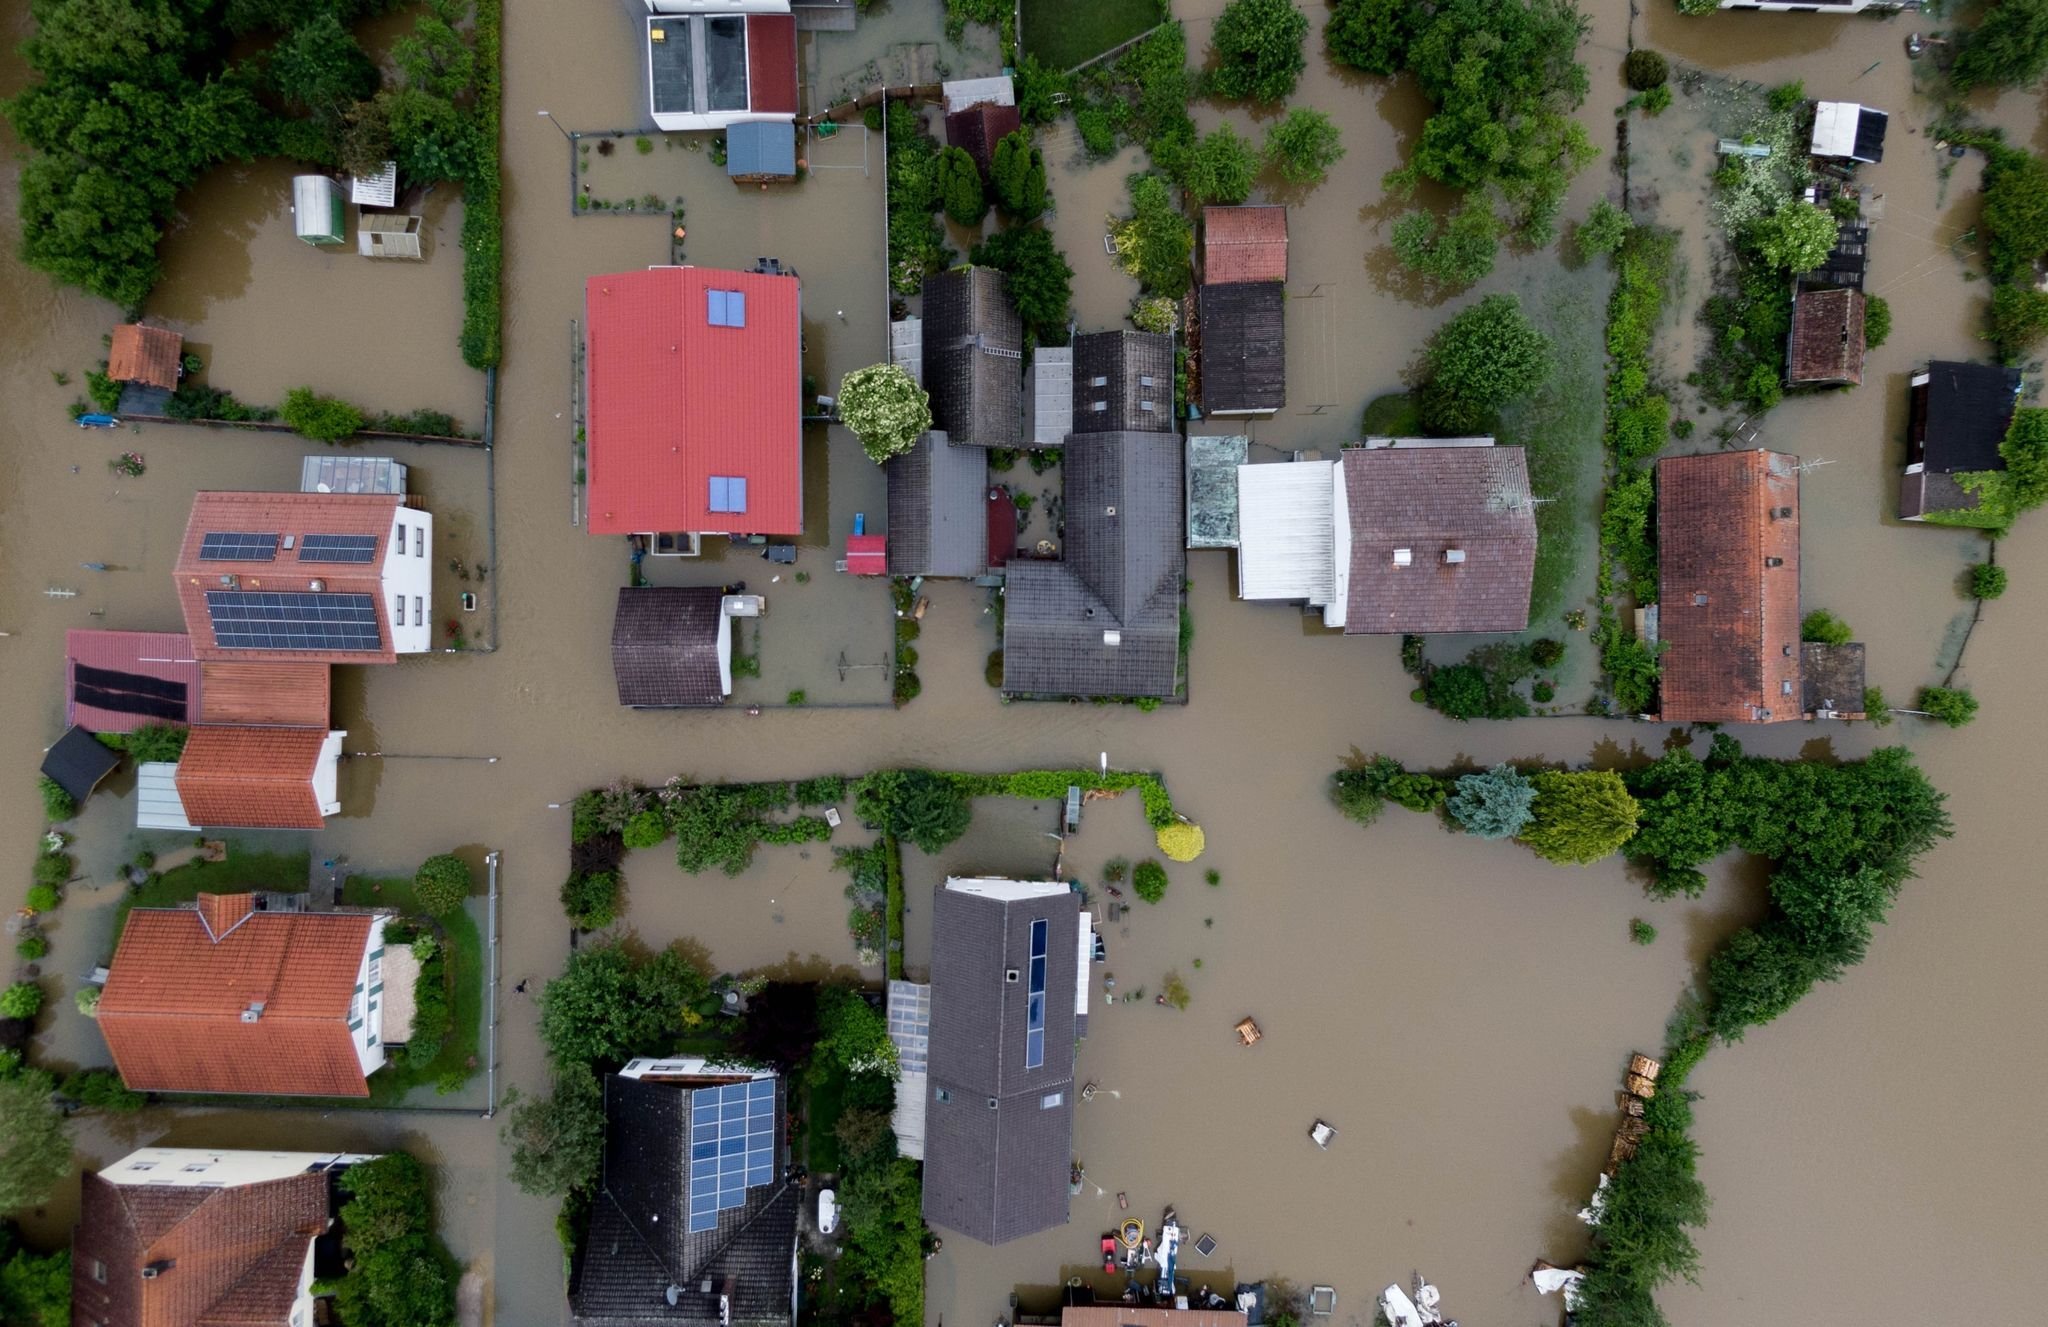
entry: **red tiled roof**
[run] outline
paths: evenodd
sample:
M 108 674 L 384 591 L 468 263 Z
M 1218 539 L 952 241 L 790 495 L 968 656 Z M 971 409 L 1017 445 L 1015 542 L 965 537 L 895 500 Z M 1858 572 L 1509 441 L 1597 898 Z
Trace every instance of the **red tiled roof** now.
M 1343 450 L 1341 463 L 1350 542 L 1346 604 L 1345 633 L 1486 633 L 1519 631 L 1527 627 L 1537 538 L 1525 453 L 1519 446 L 1354 448 Z M 1405 565 L 1395 559 L 1405 549 Z
M 587 529 L 596 534 L 677 531 L 794 535 L 802 531 L 802 457 L 799 287 L 796 278 L 691 267 L 663 267 L 591 278 L 586 285 L 588 402 Z M 745 327 L 710 326 L 707 297 L 713 291 L 739 291 L 745 298 Z M 745 513 L 711 512 L 709 483 L 715 475 L 747 480 Z
M 188 820 L 195 825 L 212 828 L 320 829 L 325 822 L 311 783 L 328 730 L 322 728 L 250 727 L 194 725 L 176 770 L 176 787 Z
M 121 935 L 98 1010 L 100 1027 L 127 1086 L 139 1091 L 364 1097 L 368 1091 L 347 1022 L 373 917 L 358 913 L 252 913 L 213 939 L 198 909 L 137 909 L 131 913 Z M 217 900 L 210 911 L 232 917 L 231 904 Z M 243 1014 L 259 1002 L 264 1006 L 255 1021 L 243 1021 Z
M 1757 449 L 1665 459 L 1657 467 L 1658 546 L 1660 551 L 1659 638 L 1666 646 L 1661 659 L 1662 719 L 1681 722 L 1777 722 L 1801 717 L 1799 484 L 1796 457 Z
M 75 724 L 96 733 L 124 733 L 149 723 L 189 723 L 203 708 L 202 668 L 193 651 L 191 637 L 181 633 L 171 633 L 70 629 L 65 634 L 66 667 L 65 718 L 67 726 Z M 80 699 L 80 666 L 92 670 L 131 675 L 167 684 L 166 695 L 149 697 L 125 684 L 117 689 L 104 679 L 85 685 L 85 699 Z M 183 717 L 104 708 L 91 702 L 94 697 L 143 707 L 152 699 L 173 702 L 175 687 L 184 687 Z M 178 709 L 172 702 L 161 708 Z
M 134 382 L 173 391 L 178 386 L 182 347 L 182 335 L 166 329 L 135 324 L 117 326 L 112 335 L 107 373 L 114 382 Z
M 174 581 L 197 657 L 207 661 L 271 661 L 343 663 L 394 662 L 396 658 L 382 595 L 382 570 L 396 513 L 405 499 L 389 494 L 198 492 L 174 571 Z M 318 580 L 326 594 L 369 594 L 377 598 L 381 651 L 327 651 L 224 648 L 216 644 L 205 596 L 208 589 L 222 589 L 222 576 L 233 576 L 239 590 L 307 593 Z M 300 562 L 297 550 L 278 549 L 275 559 L 250 561 L 201 560 L 199 554 L 206 533 L 278 534 L 302 541 L 305 534 L 373 535 L 379 541 L 368 563 Z
M 322 1171 L 224 1188 L 115 1183 L 89 1172 L 82 1176 L 80 1218 L 74 1236 L 72 1299 L 77 1322 L 137 1327 L 280 1327 L 287 1322 L 312 1240 L 329 1226 L 330 1174 Z M 108 1270 L 104 1281 L 90 1274 L 96 1260 Z M 155 1262 L 160 1273 L 145 1281 L 140 1270 Z
M 794 114 L 797 110 L 797 63 L 795 18 L 790 15 L 757 15 L 746 17 L 749 107 L 752 112 Z
M 331 665 L 323 663 L 277 662 L 223 662 L 201 664 L 204 700 L 198 711 L 198 722 L 211 725 L 266 725 L 328 729 L 331 699 Z
M 863 535 L 849 535 L 847 543 L 847 570 L 851 575 L 886 575 L 886 536 L 867 534 Z
M 1801 291 L 1795 299 L 1790 340 L 1788 380 L 1793 383 L 1861 383 L 1865 350 L 1865 297 L 1861 291 L 1850 289 Z
M 993 102 L 982 102 L 949 114 L 945 118 L 947 141 L 950 146 L 960 147 L 973 157 L 985 177 L 990 172 L 995 144 L 1021 126 L 1020 111 L 1013 105 L 999 105 Z
M 1270 205 L 1247 206 L 1210 206 L 1203 208 L 1203 285 L 1218 285 L 1257 281 L 1284 281 L 1287 276 L 1287 223 L 1285 207 Z

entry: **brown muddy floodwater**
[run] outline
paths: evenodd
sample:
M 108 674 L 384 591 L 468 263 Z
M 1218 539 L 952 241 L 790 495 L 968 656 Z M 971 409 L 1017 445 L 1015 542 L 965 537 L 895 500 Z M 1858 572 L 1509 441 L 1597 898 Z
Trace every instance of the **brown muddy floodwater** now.
M 352 751 L 348 813 L 311 841 L 315 860 L 345 852 L 361 870 L 402 870 L 451 845 L 503 852 L 501 1083 L 545 1087 L 533 1005 L 509 986 L 559 969 L 568 940 L 557 902 L 570 796 L 610 777 L 754 779 L 909 762 L 976 770 L 1097 760 L 1160 771 L 1208 836 L 1220 887 L 1181 867 L 1165 900 L 1107 936 L 1121 993 L 1181 972 L 1194 998 L 1180 1014 L 1143 1001 L 1100 1010 L 1079 1064 L 1104 1090 L 1080 1111 L 1075 1148 L 1093 1180 L 1065 1229 L 992 1250 L 955 1237 L 929 1266 L 929 1319 L 990 1322 L 1015 1288 L 1052 1287 L 1089 1258 L 1120 1190 L 1149 1221 L 1168 1202 L 1221 1246 L 1196 1280 L 1273 1275 L 1339 1289 L 1338 1323 L 1366 1324 L 1376 1288 L 1424 1268 L 1468 1325 L 1552 1323 L 1557 1309 L 1521 1284 L 1533 1258 L 1569 1261 L 1584 1244 L 1574 1219 L 1603 1157 L 1621 1058 L 1657 1046 L 1669 1007 L 1720 938 L 1760 909 L 1755 873 L 1726 862 L 1705 899 L 1650 904 L 1616 864 L 1568 872 L 1393 811 L 1368 833 L 1344 823 L 1323 795 L 1332 767 L 1375 750 L 1425 765 L 1530 757 L 1606 763 L 1657 750 L 1666 730 L 1581 719 L 1456 726 L 1408 702 L 1393 642 L 1303 635 L 1289 618 L 1231 602 L 1228 556 L 1193 554 L 1191 704 L 1146 715 L 1124 707 L 1004 707 L 980 677 L 990 635 L 980 593 L 938 586 L 920 643 L 925 692 L 910 708 L 667 716 L 618 709 L 605 656 L 619 551 L 569 523 L 568 335 L 585 275 L 663 259 L 662 219 L 571 215 L 563 139 L 535 111 L 586 129 L 634 128 L 641 103 L 629 8 L 511 2 L 506 19 L 507 358 L 497 413 L 498 649 L 342 673 L 338 701 Z M 2031 1322 L 2048 1296 L 2043 1153 L 2024 1141 L 2048 1077 L 2024 1041 L 2048 1012 L 2036 949 L 2048 912 L 2024 835 L 2044 721 L 2025 680 L 2048 641 L 2048 524 L 2025 526 L 1999 553 L 2018 573 L 1971 643 L 1964 675 L 1985 706 L 1967 730 L 1782 727 L 1746 738 L 1761 752 L 1858 754 L 1885 740 L 1911 743 L 1952 800 L 1958 837 L 1930 856 L 1861 968 L 1697 1072 L 1704 1176 L 1715 1199 L 1700 1284 L 1662 1297 L 1674 1323 L 1899 1321 L 1904 1303 L 1966 1301 L 1984 1322 Z M 1872 678 L 1899 696 L 1933 678 L 1974 536 L 1901 527 L 1887 519 L 1903 373 L 1926 356 L 1970 357 L 1979 285 L 1963 284 L 1944 245 L 1968 216 L 1971 162 L 1940 192 L 1900 44 L 1908 23 L 1735 13 L 1682 22 L 1653 0 L 1636 28 L 1685 60 L 1892 108 L 1893 150 L 1870 177 L 1892 201 L 1873 243 L 1872 286 L 1894 300 L 1897 327 L 1860 392 L 1788 404 L 1768 419 L 1767 442 L 1833 461 L 1807 481 L 1806 598 L 1844 613 L 1870 645 Z M 50 370 L 90 365 L 116 312 L 0 258 L 0 677 L 0 750 L 19 791 L 0 805 L 0 856 L 25 861 L 39 828 L 26 774 L 58 732 L 64 628 L 169 626 L 168 561 L 195 487 L 289 485 L 301 445 L 166 429 L 108 438 L 72 429 Z M 187 206 L 208 242 L 176 239 L 165 312 L 216 346 L 218 381 L 258 398 L 304 380 L 384 408 L 474 409 L 480 382 L 455 363 L 450 246 L 387 281 L 295 299 L 291 283 L 322 276 L 275 247 L 277 170 L 262 165 L 207 181 Z M 1313 53 L 1303 96 L 1338 116 L 1351 154 L 1294 222 L 1295 283 L 1330 283 L 1321 310 L 1289 306 L 1295 403 L 1260 434 L 1284 446 L 1335 446 L 1442 316 L 1381 290 L 1371 264 L 1389 216 L 1377 182 L 1420 120 L 1412 97 L 1335 74 Z M 441 1167 L 444 1230 L 455 1252 L 488 1280 L 491 1321 L 552 1324 L 564 1311 L 552 1209 L 506 1183 L 495 1124 L 469 1114 L 156 1112 L 78 1138 L 92 1164 L 155 1138 L 415 1147 Z M 779 251 L 806 276 L 807 367 L 822 383 L 883 353 L 879 173 L 844 169 L 772 196 L 685 181 L 692 261 L 733 263 Z M 629 862 L 631 927 L 652 944 L 693 936 L 718 966 L 851 970 L 843 903 L 822 851 L 768 850 L 741 879 L 683 877 L 657 860 Z M 912 862 L 911 963 L 928 943 L 921 910 L 944 869 L 1047 865 L 1029 809 L 991 806 L 945 860 Z M 869 34 L 806 36 L 807 66 L 834 85 L 910 37 L 937 38 L 937 0 L 893 0 Z M 104 1053 L 68 1009 L 103 894 L 60 916 L 43 1054 L 64 1063 Z M 1094 803 L 1067 859 L 1081 879 L 1149 847 L 1137 806 Z M 1060 235 L 1080 271 L 1119 198 L 1109 166 L 1061 193 Z M 1628 15 L 1610 4 L 1596 12 L 1588 127 L 1607 146 Z M 481 523 L 480 457 L 408 456 L 437 504 Z M 128 851 L 129 801 L 97 797 L 80 828 L 82 870 L 98 879 Z M 1130 292 L 1094 275 L 1079 282 L 1084 325 L 1110 325 Z M 1493 282 L 1541 292 L 1555 252 L 1517 256 Z M 2038 105 L 2009 96 L 1994 111 L 2023 141 L 2037 136 Z M 1578 182 L 1568 216 L 1619 185 L 1602 161 Z M 145 478 L 114 481 L 105 458 L 126 445 L 149 452 Z M 29 1226 L 60 1237 L 72 1198 L 61 1197 Z M 1342 1130 L 1328 1153 L 1304 1137 L 1318 1115 Z M 1249 1013 L 1267 1036 L 1247 1051 L 1229 1029 Z M 1635 915 L 1663 930 L 1654 947 L 1628 943 Z M 1197 52 L 1217 0 L 1189 12 Z

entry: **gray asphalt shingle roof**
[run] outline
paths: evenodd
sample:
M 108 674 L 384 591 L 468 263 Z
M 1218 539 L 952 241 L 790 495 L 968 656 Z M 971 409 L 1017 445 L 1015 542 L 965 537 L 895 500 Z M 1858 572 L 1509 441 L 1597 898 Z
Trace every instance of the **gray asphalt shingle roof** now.
M 910 451 L 890 459 L 885 466 L 888 490 L 888 571 L 893 576 L 974 577 L 987 571 L 987 457 L 983 449 L 952 445 L 944 432 L 929 432 L 921 436 Z
M 1073 342 L 1073 432 L 1084 433 L 1127 431 L 1167 431 L 1173 429 L 1174 353 L 1171 335 L 1128 331 L 1109 331 L 1076 336 Z
M 934 429 L 945 432 L 955 445 L 1010 448 L 1020 446 L 1023 433 L 1022 364 L 1023 327 L 1000 270 L 965 266 L 928 277 L 922 287 L 922 383 L 930 397 Z
M 619 704 L 631 707 L 699 707 L 720 705 L 724 699 L 718 644 L 723 594 L 717 587 L 622 587 L 618 594 L 611 645 Z

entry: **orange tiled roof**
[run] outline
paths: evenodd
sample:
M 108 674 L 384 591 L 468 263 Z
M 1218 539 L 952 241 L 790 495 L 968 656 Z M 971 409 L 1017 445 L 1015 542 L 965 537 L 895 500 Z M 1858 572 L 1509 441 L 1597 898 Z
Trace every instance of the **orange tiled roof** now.
M 218 725 L 264 725 L 327 728 L 330 719 L 331 665 L 322 663 L 268 662 L 210 662 L 201 664 L 199 723 Z
M 1287 231 L 1286 208 L 1274 205 L 1210 206 L 1203 208 L 1203 285 L 1217 285 L 1261 281 L 1284 281 L 1287 276 Z
M 326 824 L 311 783 L 327 732 L 326 728 L 244 727 L 194 725 L 177 767 L 176 787 L 189 822 L 204 827 L 239 828 L 320 829 Z
M 1792 383 L 1861 383 L 1866 348 L 1865 335 L 1866 302 L 1862 291 L 1851 289 L 1802 291 L 1795 297 L 1790 340 L 1788 377 Z
M 394 662 L 396 658 L 382 596 L 382 570 L 395 514 L 405 499 L 393 494 L 326 494 L 209 491 L 197 493 L 174 573 L 174 581 L 196 656 L 203 661 L 357 663 Z M 238 590 L 290 593 L 312 593 L 316 580 L 325 594 L 368 594 L 378 599 L 380 651 L 322 651 L 225 648 L 217 644 L 206 600 L 206 590 L 223 588 L 222 577 L 232 577 Z M 301 544 L 305 534 L 373 535 L 379 541 L 368 563 L 301 562 L 297 550 L 278 549 L 272 560 L 229 561 L 199 558 L 204 536 L 213 531 L 293 536 Z
M 122 933 L 99 1007 L 99 1024 L 125 1082 L 138 1091 L 365 1097 L 368 1090 L 347 1023 L 372 917 L 361 913 L 248 913 L 216 935 L 207 926 L 239 913 L 243 896 L 202 896 L 203 908 L 134 909 Z M 263 1007 L 255 1021 L 243 1021 L 243 1014 L 259 1003 Z
M 174 391 L 178 384 L 182 350 L 182 335 L 167 329 L 136 324 L 118 326 L 113 332 L 108 363 L 108 377 L 117 382 L 132 382 Z

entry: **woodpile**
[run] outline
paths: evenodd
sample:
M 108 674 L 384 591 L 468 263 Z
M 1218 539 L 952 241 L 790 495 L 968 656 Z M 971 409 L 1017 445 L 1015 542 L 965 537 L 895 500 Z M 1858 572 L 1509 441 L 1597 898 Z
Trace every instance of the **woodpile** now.
M 1648 1133 L 1644 1102 L 1655 1095 L 1657 1078 L 1661 1071 L 1661 1062 L 1638 1053 L 1633 1055 L 1624 1074 L 1624 1091 L 1615 1093 L 1620 1119 L 1611 1141 L 1606 1173 L 1612 1176 L 1621 1165 L 1635 1156 L 1639 1142 Z

